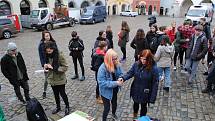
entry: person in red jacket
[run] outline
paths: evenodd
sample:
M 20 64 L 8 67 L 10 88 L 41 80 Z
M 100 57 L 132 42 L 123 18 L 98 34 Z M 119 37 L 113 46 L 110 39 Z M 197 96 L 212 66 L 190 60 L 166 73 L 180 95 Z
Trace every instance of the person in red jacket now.
M 176 27 L 176 23 L 174 20 L 171 24 L 171 28 L 170 26 L 166 31 L 167 36 L 168 35 L 170 39 L 170 43 L 173 43 L 175 39 Z

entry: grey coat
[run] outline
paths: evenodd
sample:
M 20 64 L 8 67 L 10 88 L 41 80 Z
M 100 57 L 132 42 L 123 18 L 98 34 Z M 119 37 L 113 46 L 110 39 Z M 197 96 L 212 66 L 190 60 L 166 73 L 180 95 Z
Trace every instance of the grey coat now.
M 189 43 L 189 46 L 186 52 L 186 59 L 190 58 L 195 61 L 199 61 L 200 60 L 204 57 L 207 52 L 208 48 L 207 39 L 204 34 L 202 34 L 197 38 L 197 42 L 195 47 L 194 50 L 193 54 L 191 54 L 194 46 L 194 43 L 195 35 L 192 35 L 191 40 Z

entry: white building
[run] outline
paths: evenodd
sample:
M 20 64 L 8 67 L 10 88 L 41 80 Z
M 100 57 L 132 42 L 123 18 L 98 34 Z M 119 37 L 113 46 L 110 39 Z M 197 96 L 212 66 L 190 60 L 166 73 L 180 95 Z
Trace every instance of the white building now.
M 181 17 L 185 16 L 185 14 L 188 10 L 191 5 L 198 5 L 202 3 L 211 3 L 215 4 L 215 0 L 161 0 L 160 10 L 160 14 L 162 15 L 166 15 L 173 16 L 173 15 L 177 17 Z
M 29 15 L 31 10 L 34 9 L 44 7 L 49 7 L 51 11 L 52 11 L 56 4 L 63 4 L 68 6 L 72 8 L 83 8 L 87 6 L 100 5 L 105 5 L 105 0 L 0 0 L 0 16 L 8 15 L 12 14 L 23 15 Z

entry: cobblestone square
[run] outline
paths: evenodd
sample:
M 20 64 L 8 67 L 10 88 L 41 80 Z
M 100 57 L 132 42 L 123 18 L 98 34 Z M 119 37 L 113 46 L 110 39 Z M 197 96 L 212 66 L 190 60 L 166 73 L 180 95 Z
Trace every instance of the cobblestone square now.
M 122 20 L 127 21 L 131 29 L 130 36 L 130 40 L 127 45 L 127 61 L 122 66 L 125 72 L 130 68 L 134 61 L 134 50 L 129 46 L 138 28 L 143 28 L 146 34 L 148 30 L 149 30 L 147 16 L 127 17 L 111 16 L 105 22 L 96 24 L 82 25 L 77 24 L 75 27 L 58 28 L 51 31 L 53 37 L 56 41 L 60 51 L 63 51 L 67 61 L 69 64 L 69 69 L 67 72 L 67 80 L 66 91 L 68 95 L 70 106 L 72 111 L 79 110 L 87 113 L 96 118 L 96 121 L 101 121 L 103 106 L 104 105 L 96 104 L 96 84 L 94 72 L 90 70 L 91 54 L 91 50 L 100 30 L 105 30 L 107 25 L 111 25 L 113 32 L 114 49 L 118 51 L 119 57 L 123 56 L 117 44 L 117 34 L 120 29 Z M 186 76 L 180 72 L 180 68 L 176 71 L 172 71 L 172 76 L 173 84 L 169 94 L 162 90 L 163 82 L 160 82 L 156 103 L 149 106 L 148 115 L 157 118 L 161 119 L 161 121 L 215 121 L 214 97 L 207 94 L 202 94 L 201 91 L 205 86 L 205 78 L 207 77 L 202 75 L 205 70 L 205 66 L 199 63 L 198 73 L 196 79 L 192 88 L 187 86 Z M 0 39 L 0 57 L 2 56 L 7 48 L 7 43 L 12 41 L 16 43 L 20 52 L 21 52 L 26 63 L 30 80 L 29 79 L 30 93 L 31 97 L 36 97 L 41 103 L 46 113 L 51 119 L 55 120 L 59 118 L 59 116 L 64 116 L 64 103 L 61 102 L 63 110 L 57 115 L 51 115 L 51 110 L 55 108 L 55 102 L 53 93 L 49 85 L 46 99 L 42 99 L 44 76 L 43 74 L 37 74 L 33 71 L 42 69 L 40 64 L 38 52 L 38 46 L 41 39 L 41 32 L 34 31 L 30 29 L 26 29 L 24 33 L 20 33 L 11 39 Z M 0 72 L 0 76 L 2 88 L 0 92 L 0 104 L 2 105 L 7 121 L 26 121 L 26 115 L 25 108 L 16 98 L 13 88 L 7 79 Z M 84 42 L 85 47 L 84 54 L 84 63 L 86 76 L 86 80 L 82 82 L 78 80 L 72 80 L 70 79 L 74 73 L 72 59 L 69 55 L 68 44 L 71 37 L 70 33 L 74 30 L 77 30 L 79 36 Z M 130 85 L 132 80 L 127 81 L 118 94 L 118 102 L 117 115 L 120 117 L 121 121 L 132 121 L 133 107 L 132 109 L 133 102 L 130 98 Z M 157 17 L 158 26 L 169 26 L 174 19 L 179 26 L 183 23 L 184 18 Z M 211 31 L 215 24 L 212 22 Z

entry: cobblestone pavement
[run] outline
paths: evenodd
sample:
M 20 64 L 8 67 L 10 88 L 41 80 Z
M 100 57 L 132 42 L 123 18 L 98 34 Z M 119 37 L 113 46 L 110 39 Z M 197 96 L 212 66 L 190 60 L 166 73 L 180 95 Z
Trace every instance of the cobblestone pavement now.
M 77 25 L 72 28 L 64 28 L 56 29 L 51 32 L 58 45 L 59 49 L 66 55 L 69 66 L 69 71 L 67 72 L 68 82 L 66 86 L 66 90 L 72 111 L 79 110 L 83 111 L 96 118 L 97 121 L 100 121 L 102 116 L 103 106 L 96 104 L 95 95 L 96 82 L 94 78 L 94 74 L 90 69 L 90 59 L 91 49 L 98 34 L 98 30 L 104 30 L 107 25 L 111 25 L 114 33 L 114 41 L 115 49 L 121 58 L 121 52 L 117 44 L 117 34 L 120 29 L 121 21 L 126 20 L 130 26 L 131 30 L 130 38 L 133 38 L 137 29 L 144 28 L 145 32 L 149 30 L 147 17 L 139 16 L 135 18 L 133 17 L 124 17 L 114 16 L 107 19 L 106 23 L 100 23 L 93 25 Z M 159 118 L 163 121 L 215 121 L 214 98 L 206 94 L 202 94 L 201 91 L 205 86 L 205 78 L 202 74 L 205 70 L 203 65 L 200 64 L 196 80 L 193 87 L 191 88 L 186 85 L 186 77 L 178 71 L 172 72 L 173 85 L 169 93 L 164 92 L 162 88 L 163 82 L 160 83 L 157 99 L 155 104 L 149 106 L 148 115 Z M 44 76 L 43 74 L 34 74 L 35 70 L 41 69 L 37 48 L 41 37 L 41 32 L 36 32 L 32 30 L 25 30 L 24 34 L 20 32 L 17 36 L 7 40 L 0 40 L 0 58 L 4 53 L 8 42 L 12 41 L 17 42 L 18 50 L 22 52 L 24 58 L 27 66 L 29 77 L 30 92 L 31 96 L 38 98 L 45 110 L 48 116 L 55 120 L 64 115 L 64 111 L 60 112 L 59 115 L 51 115 L 51 110 L 55 108 L 55 103 L 53 93 L 49 85 L 46 99 L 42 99 Z M 20 104 L 17 100 L 13 89 L 6 79 L 0 74 L 2 89 L 0 93 L 0 103 L 3 107 L 7 120 L 12 121 L 26 121 L 25 107 Z M 72 30 L 76 30 L 84 41 L 85 46 L 84 57 L 84 62 L 86 73 L 86 80 L 82 82 L 70 79 L 73 74 L 73 66 L 71 57 L 68 56 L 69 53 L 67 45 L 71 37 L 70 34 Z M 118 94 L 118 106 L 117 113 L 122 121 L 132 121 L 132 105 L 133 103 L 129 96 L 131 80 L 126 82 L 122 89 Z M 158 17 L 158 25 L 170 25 L 170 21 L 176 20 L 177 24 L 182 24 L 183 18 Z M 128 54 L 128 58 L 126 63 L 122 65 L 126 72 L 131 65 L 134 61 L 133 56 L 134 52 L 128 44 L 127 46 Z M 62 103 L 62 109 L 64 109 L 63 101 Z

